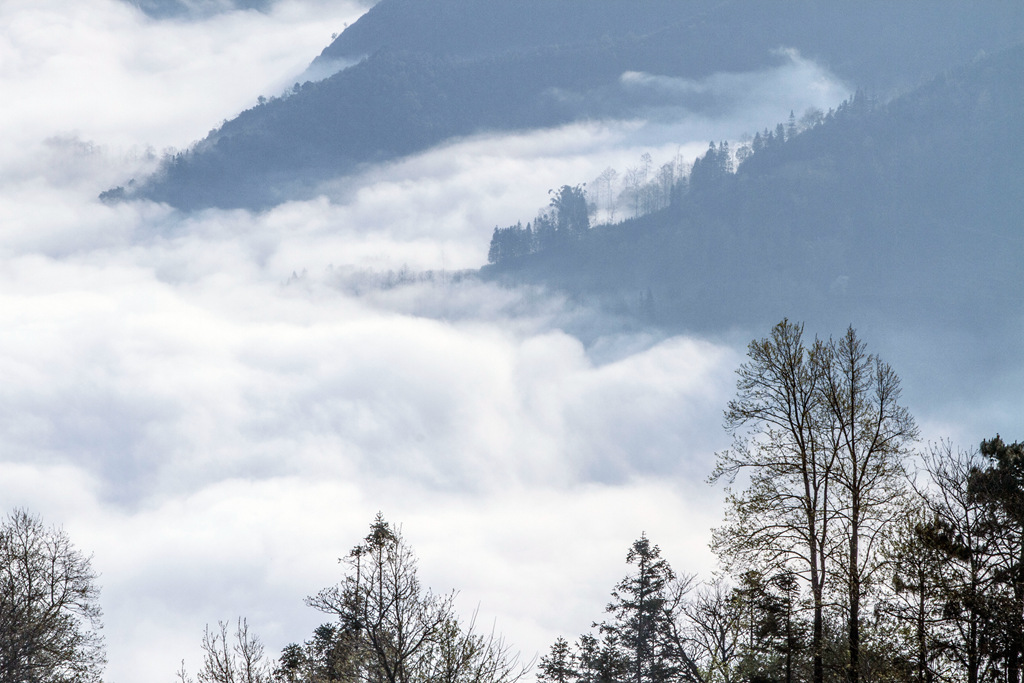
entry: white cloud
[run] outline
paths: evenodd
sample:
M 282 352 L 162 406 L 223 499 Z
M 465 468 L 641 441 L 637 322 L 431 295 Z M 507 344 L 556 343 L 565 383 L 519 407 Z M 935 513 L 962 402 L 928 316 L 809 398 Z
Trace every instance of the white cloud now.
M 623 550 L 651 516 L 655 500 L 673 501 L 672 489 L 707 467 L 736 355 L 731 349 L 695 340 L 640 336 L 587 348 L 553 324 L 570 312 L 556 299 L 469 282 L 412 286 L 357 297 L 338 285 L 338 272 L 314 267 L 326 260 L 346 260 L 347 239 L 358 245 L 360 230 L 336 237 L 330 218 L 349 209 L 318 201 L 256 216 L 241 212 L 211 212 L 187 218 L 146 204 L 107 207 L 49 185 L 40 191 L 57 205 L 5 237 L 0 306 L 0 358 L 6 378 L 1 397 L 4 499 L 65 523 L 78 544 L 93 552 L 103 579 L 111 680 L 126 681 L 173 672 L 182 656 L 197 666 L 197 642 L 204 623 L 244 613 L 273 648 L 308 636 L 320 617 L 303 606 L 301 598 L 337 578 L 335 559 L 358 539 L 377 508 L 407 525 L 434 585 L 463 589 L 462 608 L 500 616 L 499 629 L 528 650 L 543 648 L 558 624 L 542 607 L 568 588 L 562 575 L 592 548 L 616 546 L 608 561 L 618 573 Z M 503 564 L 533 549 L 499 543 L 504 533 L 476 546 L 489 527 L 552 546 L 551 520 L 577 525 L 590 524 L 558 558 L 532 562 L 517 579 Z M 579 592 L 568 599 L 582 608 L 599 608 L 607 589 L 607 565 L 584 585 L 602 597 L 591 607 Z M 381 253 L 400 251 L 430 236 L 396 234 L 380 238 Z M 441 526 L 467 525 L 465 546 L 455 547 Z M 72 242 L 73 215 L 90 216 L 91 226 Z M 307 262 L 308 277 L 288 283 L 289 272 Z M 554 587 L 541 589 L 532 580 L 547 572 Z M 473 557 L 456 568 L 438 556 Z M 703 516 L 693 534 L 707 533 Z M 630 516 L 612 511 L 632 504 Z
M 620 79 L 621 85 L 635 96 L 653 96 L 660 99 L 662 106 L 709 110 L 715 118 L 732 116 L 761 117 L 761 121 L 753 121 L 754 125 L 770 125 L 770 121 L 779 121 L 788 114 L 788 109 L 800 112 L 809 107 L 826 109 L 852 94 L 847 86 L 838 81 L 829 71 L 812 61 L 804 58 L 795 49 L 780 49 L 781 64 L 755 72 L 731 72 L 719 73 L 703 79 L 688 79 L 632 71 L 624 73 Z
M 0 129 L 19 131 L 19 143 L 27 138 L 36 142 L 56 134 L 76 133 L 83 139 L 124 148 L 152 145 L 158 152 L 167 146 L 182 148 L 243 108 L 255 105 L 257 94 L 275 95 L 291 84 L 345 22 L 353 22 L 366 8 L 357 0 L 330 2 L 323 0 L 292 0 L 276 3 L 270 12 L 232 11 L 195 21 L 153 21 L 120 0 L 28 0 L 16 0 L 0 5 L 0 72 L 7 102 L 17 102 L 0 111 Z M 16 149 L 7 135 L 2 148 L 7 158 Z

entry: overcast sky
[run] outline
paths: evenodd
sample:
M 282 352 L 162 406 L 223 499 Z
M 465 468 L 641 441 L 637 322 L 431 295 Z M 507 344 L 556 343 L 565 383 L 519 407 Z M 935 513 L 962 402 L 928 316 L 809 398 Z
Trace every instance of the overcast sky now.
M 720 423 L 747 340 L 767 330 L 739 330 L 712 340 L 618 330 L 615 323 L 544 292 L 440 281 L 379 292 L 366 284 L 389 269 L 450 271 L 482 264 L 492 227 L 531 219 L 553 186 L 591 181 L 608 165 L 623 170 L 649 151 L 657 164 L 681 154 L 688 163 L 714 139 L 734 139 L 810 107 L 835 106 L 849 91 L 824 70 L 795 56 L 770 73 L 720 75 L 698 84 L 627 74 L 629 87 L 714 91 L 728 104 L 711 119 L 678 111 L 669 122 L 603 122 L 515 136 L 481 136 L 374 169 L 312 201 L 288 204 L 264 213 L 209 211 L 187 216 L 150 202 L 102 206 L 96 194 L 150 168 L 164 149 L 186 146 L 263 95 L 280 93 L 363 7 L 351 0 L 281 0 L 270 13 L 229 12 L 194 20 L 154 21 L 116 0 L 6 0 L 0 8 L 0 295 L 0 499 L 7 510 L 21 505 L 66 528 L 101 573 L 111 683 L 171 680 L 182 659 L 195 672 L 203 626 L 245 615 L 273 654 L 288 642 L 304 640 L 324 618 L 303 605 L 303 598 L 340 578 L 337 560 L 359 541 L 377 510 L 402 527 L 420 558 L 425 583 L 437 590 L 459 589 L 463 614 L 475 608 L 529 658 L 561 633 L 573 639 L 599 618 L 631 542 L 646 530 L 679 572 L 709 570 L 708 530 L 721 516 L 721 493 L 704 484 L 716 451 L 729 444 Z M 939 409 L 918 413 L 927 434 L 977 440 L 968 428 Z M 590 329 L 585 345 L 571 330 Z

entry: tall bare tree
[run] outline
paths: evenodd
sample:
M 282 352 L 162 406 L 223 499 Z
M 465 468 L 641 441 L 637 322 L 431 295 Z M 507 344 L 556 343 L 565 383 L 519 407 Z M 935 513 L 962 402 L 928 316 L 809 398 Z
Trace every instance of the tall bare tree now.
M 821 426 L 826 427 L 829 450 L 836 453 L 833 469 L 838 504 L 834 506 L 845 547 L 841 562 L 845 574 L 847 594 L 848 681 L 856 683 L 860 680 L 861 609 L 867 588 L 882 564 L 879 560 L 880 544 L 886 532 L 905 510 L 900 504 L 909 487 L 904 462 L 918 433 L 914 420 L 907 408 L 900 404 L 901 390 L 900 379 L 891 367 L 866 350 L 866 345 L 851 326 L 844 336 L 829 342 L 821 366 L 824 372 L 820 389 L 827 412 Z
M 735 569 L 758 568 L 770 573 L 784 570 L 802 579 L 811 596 L 812 626 L 811 642 L 812 680 L 817 683 L 824 681 L 824 614 L 827 573 L 834 547 L 832 526 L 836 516 L 833 491 L 837 453 L 825 437 L 822 426 L 827 417 L 822 400 L 829 352 L 822 342 L 804 345 L 803 326 L 784 320 L 774 327 L 769 337 L 749 343 L 748 360 L 738 369 L 737 395 L 728 405 L 724 422 L 734 439 L 732 449 L 718 454 L 718 462 L 710 481 L 726 480 L 731 486 L 738 474 L 745 471 L 750 481 L 743 492 L 728 492 L 726 522 L 713 532 L 713 547 L 727 566 Z
M 715 547 L 729 564 L 773 574 L 783 570 L 803 580 L 810 594 L 812 605 L 812 681 L 823 681 L 824 609 L 827 596 L 841 587 L 846 614 L 847 681 L 859 683 L 861 668 L 861 611 L 869 587 L 881 568 L 880 543 L 900 511 L 908 487 L 904 462 L 918 433 L 913 418 L 900 401 L 900 380 L 892 368 L 868 351 L 851 326 L 842 338 L 803 344 L 803 328 L 785 320 L 775 326 L 769 338 L 750 343 L 747 362 L 738 370 L 737 397 L 729 403 L 725 424 L 735 438 L 732 450 L 720 454 L 712 480 L 746 471 L 750 482 L 742 493 L 729 493 L 726 525 L 715 531 Z
M 611 224 L 615 223 L 618 193 L 617 186 L 618 173 L 613 167 L 607 167 L 598 177 L 593 183 L 596 199 L 600 207 L 601 198 L 603 195 L 604 208 L 606 212 L 606 219 L 607 223 Z
M 337 617 L 350 653 L 351 668 L 345 677 L 377 683 L 515 683 L 530 667 L 521 665 L 500 637 L 476 633 L 474 620 L 463 626 L 453 608 L 455 593 L 437 594 L 423 588 L 418 578 L 416 558 L 398 528 L 392 527 L 379 513 L 362 544 L 356 546 L 345 560 L 350 570 L 342 581 L 307 599 L 309 606 Z
M 387 683 L 408 683 L 423 665 L 421 661 L 445 626 L 453 617 L 453 593 L 438 595 L 423 589 L 418 579 L 415 556 L 399 533 L 378 514 L 363 544 L 355 547 L 345 560 L 351 571 L 339 584 L 326 588 L 306 600 L 309 605 L 325 613 L 336 615 L 344 628 L 357 634 L 373 667 Z
M 992 578 L 992 568 L 988 561 L 993 540 L 986 532 L 987 522 L 984 506 L 970 489 L 971 480 L 984 469 L 985 463 L 978 450 L 953 449 L 951 442 L 932 445 L 922 458 L 927 481 L 918 490 L 930 518 L 921 535 L 922 543 L 942 553 L 941 590 L 940 596 L 943 620 L 948 629 L 946 654 L 952 659 L 957 677 L 969 683 L 979 683 L 990 664 L 983 645 L 986 620 L 986 598 Z
M 693 598 L 685 603 L 682 609 L 683 619 L 677 621 L 672 635 L 674 643 L 688 655 L 682 660 L 694 663 L 686 669 L 691 675 L 690 680 L 708 683 L 732 683 L 738 678 L 733 671 L 740 656 L 741 613 L 740 608 L 731 591 L 721 580 L 700 587 Z
M 11 513 L 0 525 L 0 683 L 89 683 L 100 680 L 105 660 L 98 600 L 99 592 L 89 558 L 76 549 L 63 529 L 45 526 L 39 518 L 19 509 Z
M 272 667 L 265 655 L 264 647 L 258 636 L 250 632 L 247 620 L 239 617 L 233 637 L 228 636 L 228 622 L 219 621 L 217 629 L 205 628 L 201 646 L 204 654 L 203 666 L 197 674 L 198 683 L 269 683 L 272 679 Z M 178 683 L 194 683 L 193 679 L 188 675 L 183 662 L 178 674 Z

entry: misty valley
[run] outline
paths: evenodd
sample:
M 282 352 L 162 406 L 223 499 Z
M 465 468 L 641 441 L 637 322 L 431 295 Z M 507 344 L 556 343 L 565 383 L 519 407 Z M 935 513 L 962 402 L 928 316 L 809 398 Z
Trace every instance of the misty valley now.
M 8 96 L 0 161 L 0 361 L 5 369 L 0 456 L 0 675 L 7 683 L 169 680 L 186 683 L 821 683 L 924 682 L 1021 683 L 1024 672 L 1024 283 L 1017 270 L 1024 254 L 1024 5 L 1014 2 L 839 0 L 84 0 L 0 5 L 0 82 Z

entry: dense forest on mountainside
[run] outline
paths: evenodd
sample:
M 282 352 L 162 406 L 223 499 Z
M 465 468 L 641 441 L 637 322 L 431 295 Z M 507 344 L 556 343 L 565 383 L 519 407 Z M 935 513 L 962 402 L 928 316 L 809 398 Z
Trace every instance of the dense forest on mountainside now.
M 927 76 L 1024 38 L 1024 14 L 1015 3 L 965 3 L 822 2 L 817 0 L 779 4 L 739 2 L 580 2 L 576 0 L 430 0 L 384 0 L 342 33 L 318 61 L 366 59 L 322 81 L 297 84 L 290 92 L 268 98 L 218 128 L 188 150 L 167 158 L 157 174 L 110 193 L 105 198 L 144 197 L 190 209 L 210 206 L 259 208 L 314 194 L 320 182 L 355 170 L 362 164 L 380 162 L 422 150 L 451 138 L 487 131 L 507 131 L 552 126 L 576 120 L 643 116 L 656 109 L 698 111 L 712 104 L 690 94 L 649 93 L 638 96 L 620 81 L 623 72 L 634 71 L 695 79 L 719 72 L 757 71 L 782 61 L 778 48 L 794 48 L 857 85 L 883 94 L 921 82 Z
M 657 55 L 665 73 L 697 78 L 717 72 L 751 69 L 767 63 L 774 48 L 791 47 L 857 85 L 881 92 L 914 85 L 938 71 L 973 58 L 979 50 L 1006 46 L 1023 38 L 1024 18 L 1012 2 L 977 3 L 943 0 L 938 3 L 895 3 L 884 0 L 793 1 L 761 4 L 744 0 L 646 0 L 640 3 L 617 0 L 595 3 L 584 0 L 382 0 L 327 47 L 318 59 L 354 59 L 387 48 L 468 58 L 528 51 L 542 46 L 611 45 L 618 39 L 639 39 L 646 54 Z M 436 32 L 424 27 L 444 27 Z
M 765 323 L 789 313 L 835 325 L 861 316 L 913 324 L 937 317 L 963 326 L 1011 324 L 1024 294 L 1017 272 L 1024 247 L 1019 220 L 1024 212 L 1024 138 L 1018 132 L 1024 105 L 1024 48 L 1017 47 L 946 72 L 930 83 L 887 104 L 860 95 L 797 135 L 759 133 L 734 172 L 708 173 L 709 153 L 677 187 L 672 205 L 614 225 L 602 225 L 536 253 L 507 259 L 484 269 L 484 275 L 504 281 L 542 283 L 625 310 L 640 311 L 656 323 L 694 328 L 720 328 L 743 322 Z

